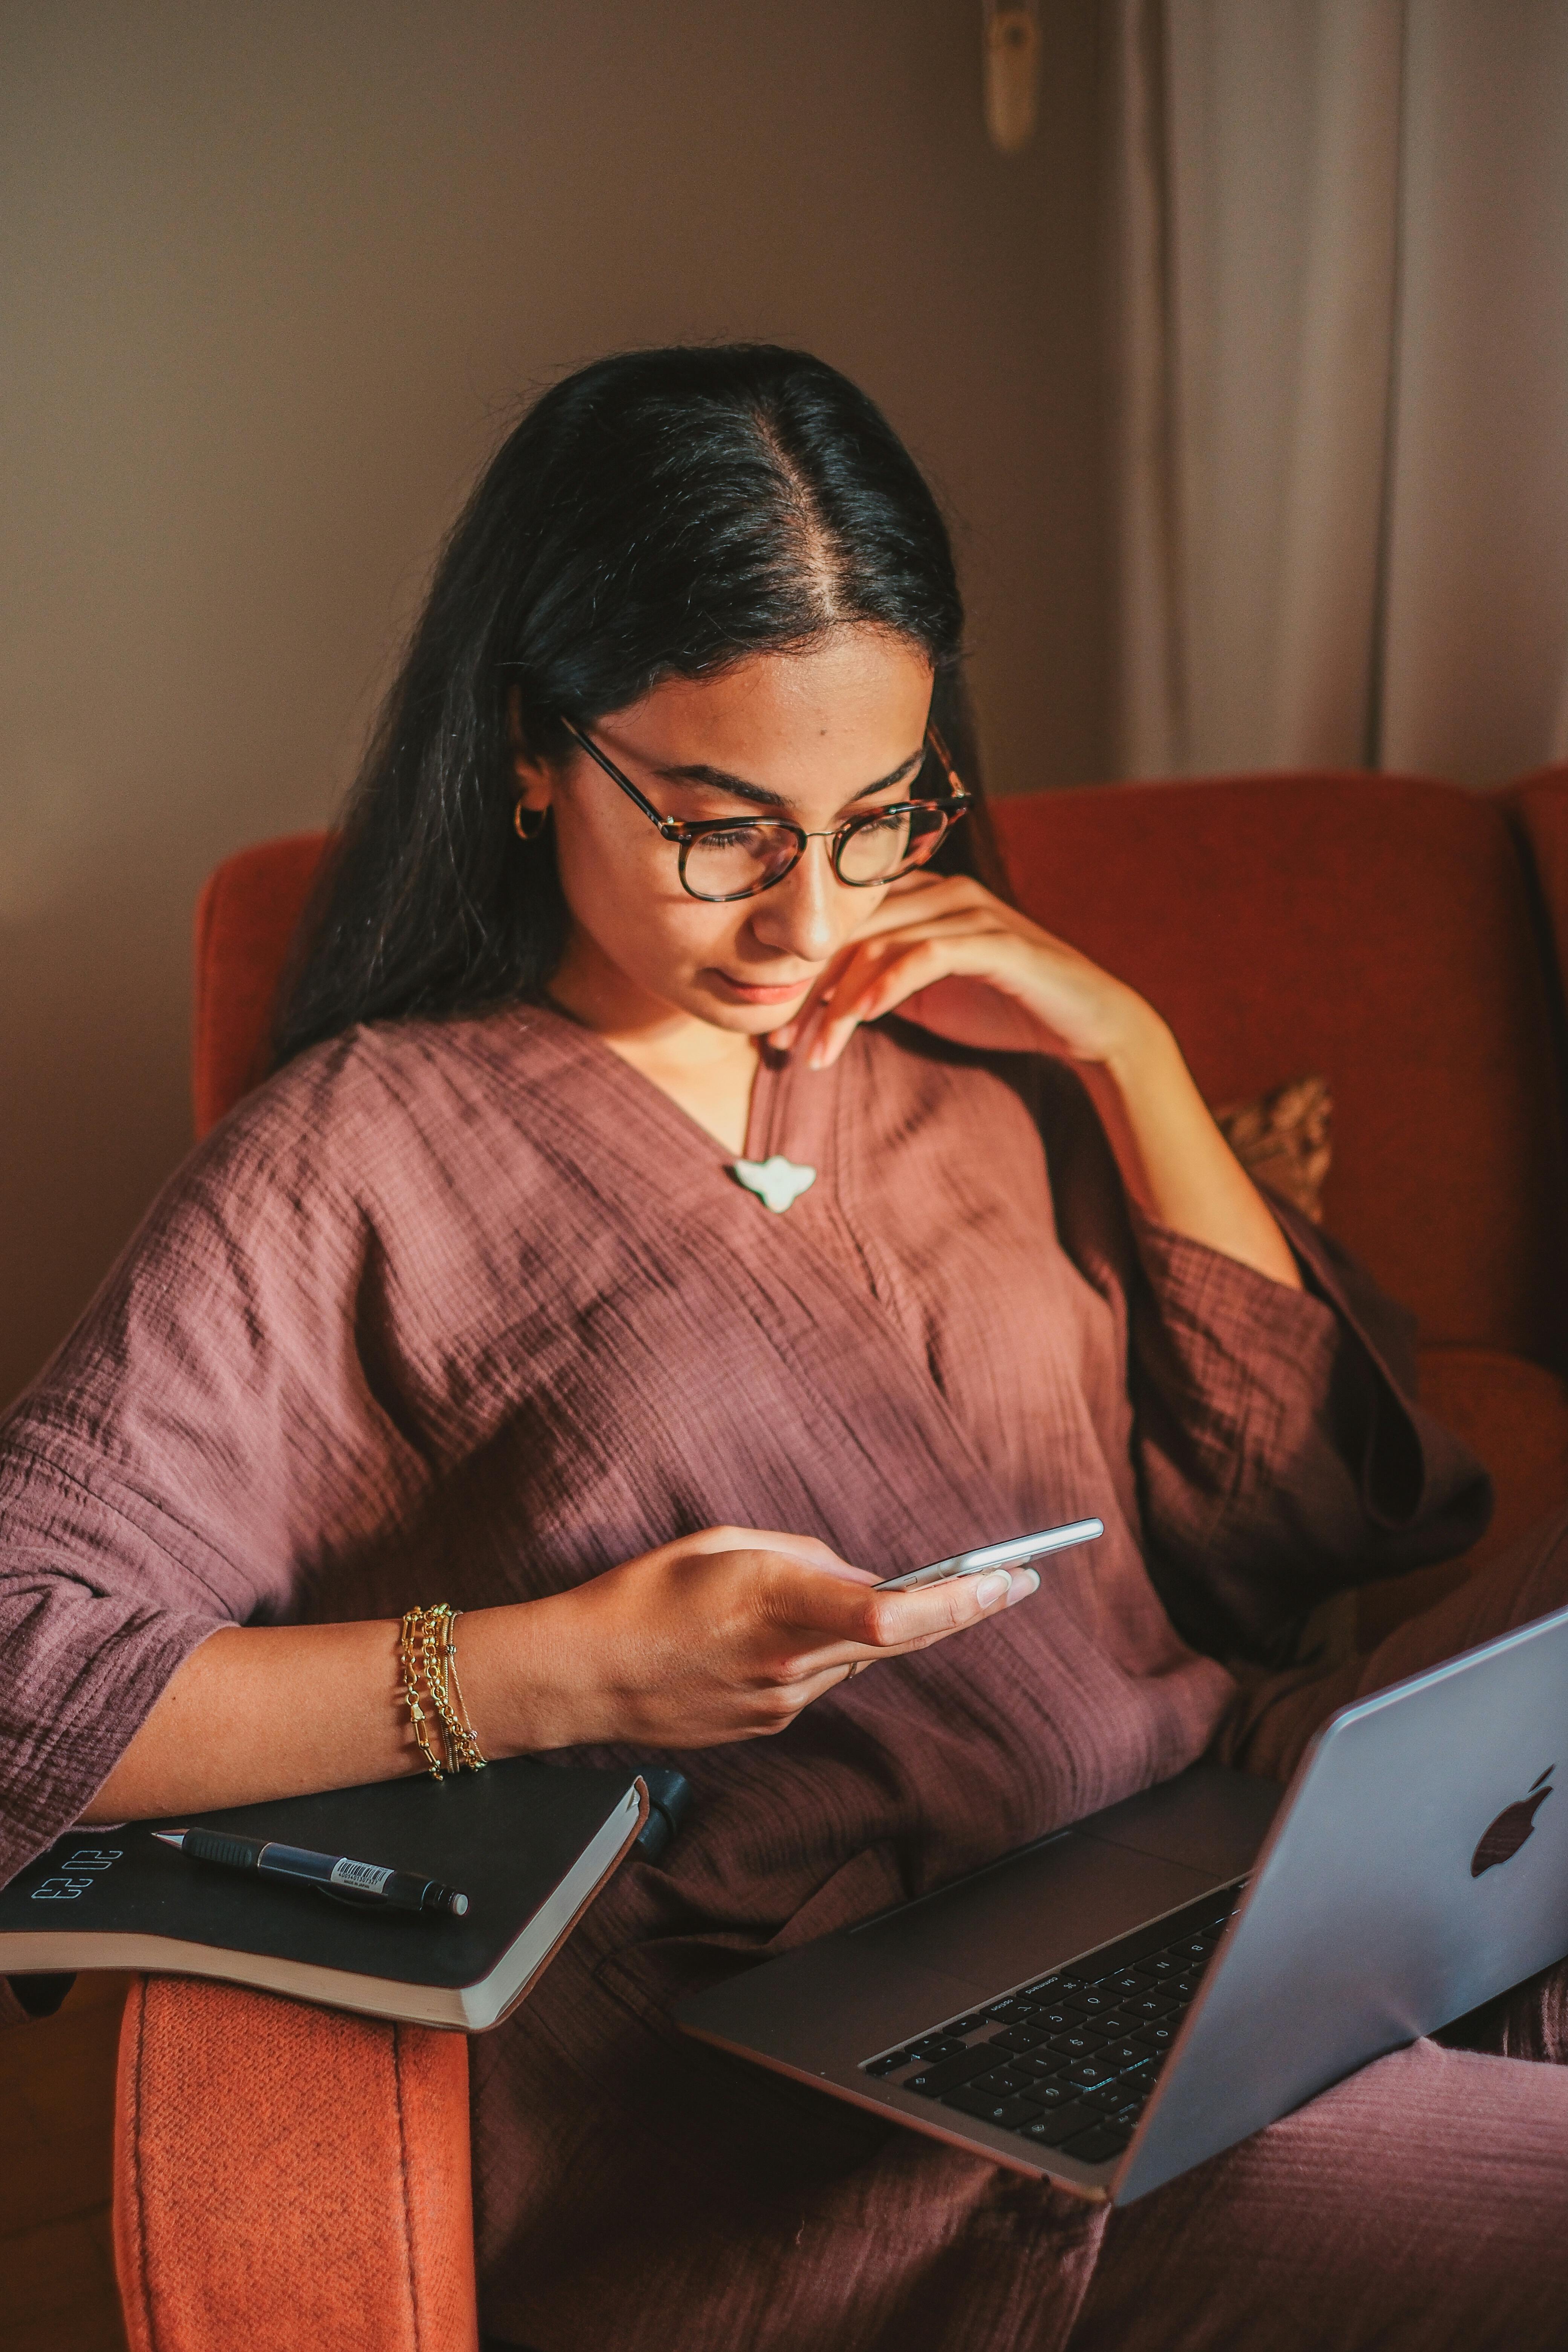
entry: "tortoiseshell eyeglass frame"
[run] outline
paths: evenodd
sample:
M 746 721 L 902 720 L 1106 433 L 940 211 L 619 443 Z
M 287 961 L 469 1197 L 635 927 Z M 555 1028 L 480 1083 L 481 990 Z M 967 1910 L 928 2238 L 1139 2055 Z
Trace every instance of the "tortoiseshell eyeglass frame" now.
M 727 903 L 762 894 L 784 880 L 798 864 L 810 839 L 821 838 L 831 843 L 830 856 L 836 877 L 847 887 L 877 887 L 927 865 L 952 826 L 973 805 L 973 796 L 961 781 L 938 729 L 928 724 L 924 739 L 927 750 L 935 754 L 947 779 L 952 797 L 942 801 L 919 800 L 890 803 L 818 832 L 810 832 L 788 819 L 750 814 L 743 821 L 748 829 L 767 830 L 793 837 L 795 851 L 785 865 L 744 890 L 715 894 L 695 889 L 687 876 L 689 851 L 707 837 L 736 830 L 737 817 L 686 822 L 662 814 L 583 730 L 563 713 L 560 719 L 569 735 L 657 828 L 663 838 L 679 848 L 679 870 L 681 886 L 689 895 L 705 903 Z M 889 875 L 858 878 L 844 873 L 842 861 L 847 845 L 857 833 L 900 814 L 940 815 L 942 826 L 920 856 L 910 858 Z

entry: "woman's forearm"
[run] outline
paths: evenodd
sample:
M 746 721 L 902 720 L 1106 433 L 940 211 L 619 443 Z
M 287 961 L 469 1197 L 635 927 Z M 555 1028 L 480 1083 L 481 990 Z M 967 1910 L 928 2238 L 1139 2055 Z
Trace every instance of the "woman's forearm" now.
M 398 1623 L 383 1621 L 279 1627 L 226 1627 L 214 1633 L 181 1664 L 82 1818 L 89 1822 L 155 1817 L 181 1811 L 202 1811 L 390 1779 L 425 1769 L 402 1692 Z M 496 1758 L 570 1741 L 575 1727 L 542 1656 L 531 1661 L 551 1601 L 464 1612 L 457 1632 L 459 1675 L 483 1752 Z M 535 1694 L 526 1734 L 513 1694 L 533 1664 Z
M 399 1698 L 398 1626 L 391 1622 L 279 1627 L 226 1627 L 212 1634 L 178 1668 L 83 1817 L 89 1823 L 202 1811 L 385 1779 L 420 1768 L 407 1710 Z
M 706 1746 L 776 1732 L 850 1673 L 946 1637 L 1027 1595 L 1039 1582 L 1034 1570 L 960 1580 L 913 1591 L 886 1592 L 814 1538 L 735 1528 L 706 1528 L 539 1600 L 462 1612 L 456 1633 L 458 1675 L 478 1743 L 486 1760 L 583 1745 L 620 1742 L 658 1749 Z M 402 1694 L 398 1624 L 386 1622 L 218 1630 L 180 1665 L 82 1818 L 96 1822 L 199 1811 L 395 1778 L 425 1769 Z
M 1169 1027 L 1144 1003 L 1129 1022 L 1125 1039 L 1100 1063 L 1081 1065 L 1130 1191 L 1143 1209 L 1158 1222 L 1290 1287 L 1301 1287 L 1300 1270 L 1274 1215 L 1230 1150 L 1199 1093 Z

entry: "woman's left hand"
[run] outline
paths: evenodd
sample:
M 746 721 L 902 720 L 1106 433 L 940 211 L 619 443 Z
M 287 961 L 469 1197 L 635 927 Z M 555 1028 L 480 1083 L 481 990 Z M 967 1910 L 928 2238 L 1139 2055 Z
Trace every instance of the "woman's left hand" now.
M 1080 1066 L 1131 1197 L 1154 1219 L 1289 1287 L 1300 1288 L 1300 1273 L 1278 1223 L 1226 1143 L 1195 1087 L 1169 1026 L 1138 992 L 967 877 L 916 874 L 891 884 L 879 907 L 823 971 L 799 1014 L 773 1034 L 773 1044 L 802 1055 L 807 1067 L 823 1070 L 839 1058 L 859 1024 L 896 1012 L 947 1040 L 981 1051 L 1047 1054 Z
M 858 1024 L 895 1012 L 952 1042 L 981 1050 L 1046 1053 L 1089 1064 L 1114 1065 L 1163 1025 L 1138 993 L 968 877 L 911 874 L 892 884 L 877 910 L 825 969 L 799 1014 L 773 1035 L 775 1045 L 800 1051 L 808 1067 L 826 1068 L 839 1058 Z

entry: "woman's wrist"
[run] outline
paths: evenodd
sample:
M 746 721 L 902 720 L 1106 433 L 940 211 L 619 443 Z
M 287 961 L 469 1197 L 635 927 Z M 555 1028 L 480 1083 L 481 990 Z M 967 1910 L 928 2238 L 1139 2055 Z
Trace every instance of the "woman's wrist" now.
M 458 1632 L 459 1664 L 478 1738 L 487 1758 L 497 1759 L 574 1746 L 606 1735 L 590 1723 L 584 1701 L 581 1644 L 573 1641 L 574 1593 L 565 1592 L 542 1599 L 463 1612 Z
M 1172 1029 L 1153 1007 L 1132 989 L 1118 983 L 1115 1003 L 1108 1010 L 1105 1049 L 1095 1057 L 1095 1065 L 1131 1109 L 1135 1102 L 1155 1089 L 1167 1090 L 1173 1082 L 1191 1081 Z

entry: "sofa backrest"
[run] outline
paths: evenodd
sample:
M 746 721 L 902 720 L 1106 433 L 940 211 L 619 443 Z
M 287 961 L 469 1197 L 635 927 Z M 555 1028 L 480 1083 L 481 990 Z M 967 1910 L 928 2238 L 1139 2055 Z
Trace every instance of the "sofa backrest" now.
M 1506 788 L 1502 797 L 1523 845 L 1537 898 L 1537 908 L 1550 950 L 1550 959 L 1556 982 L 1555 1008 L 1561 1019 L 1568 1007 L 1563 983 L 1568 981 L 1568 763 L 1530 773 Z
M 1170 1021 L 1210 1102 L 1234 1101 L 1313 1070 L 1330 1079 L 1336 1103 L 1335 1158 L 1326 1193 L 1326 1222 L 1419 1317 L 1425 1339 L 1491 1344 L 1556 1361 L 1564 1330 L 1559 1091 L 1543 985 L 1520 866 L 1501 802 L 1453 786 L 1398 777 L 1274 776 L 1206 782 L 1110 785 L 996 803 L 998 829 L 1021 903 L 1032 916 L 1140 988 Z M 267 843 L 229 857 L 209 878 L 197 910 L 194 1091 L 198 1134 L 264 1075 L 271 1004 L 285 956 L 329 836 L 314 833 Z M 1542 824 L 1560 813 L 1568 919 L 1568 793 L 1554 782 Z
M 1312 1071 L 1329 1079 L 1336 1105 L 1334 1159 L 1325 1197 L 1325 1221 L 1392 1293 L 1416 1310 L 1425 1340 L 1485 1342 L 1552 1361 L 1563 1333 L 1558 1085 L 1542 971 L 1517 853 L 1500 802 L 1456 786 L 1395 776 L 1269 775 L 1254 778 L 1069 790 L 997 803 L 998 828 L 1021 904 L 1033 917 L 1140 989 L 1170 1021 L 1207 1100 L 1225 1104 Z
M 193 1105 L 195 1134 L 200 1138 L 267 1073 L 273 1006 L 288 953 L 330 836 L 320 832 L 279 838 L 237 852 L 210 874 L 196 905 L 194 936 L 193 1045 Z

